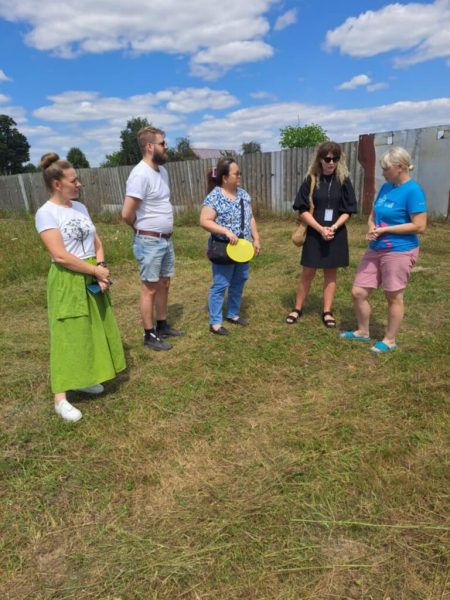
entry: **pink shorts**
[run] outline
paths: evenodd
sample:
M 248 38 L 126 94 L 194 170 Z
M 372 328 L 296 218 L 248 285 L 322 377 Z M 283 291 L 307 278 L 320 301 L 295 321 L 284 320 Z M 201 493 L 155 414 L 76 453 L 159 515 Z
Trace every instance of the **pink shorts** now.
M 412 269 L 416 262 L 419 252 L 419 247 L 412 250 L 403 252 L 381 251 L 366 250 L 361 261 L 356 274 L 353 285 L 357 287 L 366 288 L 378 288 L 382 285 L 385 291 L 393 292 L 405 289 Z

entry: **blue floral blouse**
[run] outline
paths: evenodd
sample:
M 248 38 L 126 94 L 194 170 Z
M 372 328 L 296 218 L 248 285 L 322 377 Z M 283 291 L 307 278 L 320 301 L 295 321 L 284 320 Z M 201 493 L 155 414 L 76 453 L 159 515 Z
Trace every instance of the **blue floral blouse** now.
M 240 203 L 242 198 L 244 205 L 244 226 L 243 237 L 251 241 L 252 240 L 251 231 L 251 219 L 252 215 L 251 206 L 251 199 L 248 193 L 243 189 L 238 187 L 236 191 L 236 199 L 232 200 L 225 196 L 219 186 L 216 186 L 208 195 L 203 202 L 203 206 L 209 206 L 216 212 L 217 216 L 215 220 L 217 224 L 228 229 L 238 236 L 241 236 L 240 225 L 241 227 L 241 210 Z

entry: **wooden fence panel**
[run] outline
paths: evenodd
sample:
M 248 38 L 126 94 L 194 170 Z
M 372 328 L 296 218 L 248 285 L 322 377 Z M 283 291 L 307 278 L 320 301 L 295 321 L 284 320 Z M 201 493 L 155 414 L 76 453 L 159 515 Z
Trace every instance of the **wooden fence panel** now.
M 251 195 L 255 212 L 262 210 L 279 214 L 290 212 L 297 191 L 306 174 L 316 148 L 295 148 L 268 153 L 257 153 L 240 156 L 236 159 L 242 171 L 242 185 Z M 126 181 L 132 168 L 130 165 L 114 168 L 79 169 L 78 172 L 82 186 L 81 199 L 92 212 L 120 212 L 125 194 Z M 206 194 L 206 175 L 208 168 L 215 165 L 217 161 L 210 159 L 168 163 L 166 167 L 169 173 L 172 201 L 176 215 L 181 211 L 199 208 Z M 48 196 L 40 173 L 33 173 L 0 177 L 0 208 L 11 210 L 26 210 L 33 213 L 47 200 Z M 354 185 L 360 212 L 363 180 L 363 170 L 358 161 L 358 142 L 346 142 L 342 144 L 346 155 L 351 179 Z

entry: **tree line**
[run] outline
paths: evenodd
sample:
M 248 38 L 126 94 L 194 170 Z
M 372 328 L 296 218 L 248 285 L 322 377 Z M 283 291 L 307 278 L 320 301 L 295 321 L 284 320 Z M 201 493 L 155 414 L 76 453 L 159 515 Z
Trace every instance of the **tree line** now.
M 17 129 L 16 122 L 7 115 L 0 115 L 0 175 L 7 175 L 38 171 L 37 167 L 29 162 L 30 158 L 29 154 L 30 146 L 25 136 Z M 120 149 L 106 156 L 100 167 L 114 167 L 126 165 L 136 165 L 141 159 L 141 154 L 137 140 L 137 133 L 140 129 L 151 125 L 146 118 L 136 117 L 127 121 L 126 127 L 120 133 Z M 279 145 L 283 148 L 305 147 L 318 145 L 328 139 L 326 132 L 319 124 L 299 126 L 289 125 L 280 129 L 280 136 Z M 188 137 L 177 138 L 175 147 L 168 149 L 169 161 L 198 160 Z M 89 168 L 90 164 L 82 150 L 77 147 L 71 147 L 67 154 L 67 159 L 76 168 Z M 259 142 L 253 140 L 241 144 L 241 154 L 248 154 L 261 152 L 261 146 Z

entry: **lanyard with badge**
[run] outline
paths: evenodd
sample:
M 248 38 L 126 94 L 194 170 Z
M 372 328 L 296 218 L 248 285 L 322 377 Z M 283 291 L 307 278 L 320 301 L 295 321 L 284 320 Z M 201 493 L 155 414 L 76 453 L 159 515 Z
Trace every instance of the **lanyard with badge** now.
M 324 219 L 325 222 L 332 222 L 333 220 L 333 208 L 330 207 L 330 198 L 331 188 L 333 180 L 333 176 L 332 176 L 328 184 L 327 197 L 328 198 L 327 207 L 325 210 Z

